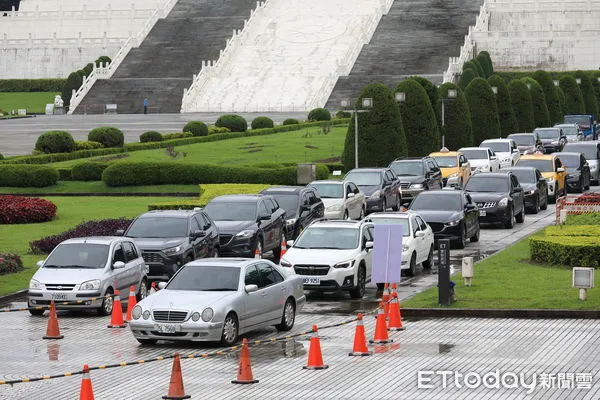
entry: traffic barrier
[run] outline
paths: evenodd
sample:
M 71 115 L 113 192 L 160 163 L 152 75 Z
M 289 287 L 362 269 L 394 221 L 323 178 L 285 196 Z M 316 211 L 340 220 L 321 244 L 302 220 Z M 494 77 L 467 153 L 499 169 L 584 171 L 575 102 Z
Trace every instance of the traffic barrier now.
M 384 312 L 384 307 L 383 303 L 381 303 L 378 310 L 376 325 L 374 336 L 372 340 L 368 341 L 373 344 L 383 344 L 388 343 L 393 341 L 389 338 L 386 323 L 386 318 Z
M 123 328 L 126 326 L 124 322 L 122 308 L 119 294 L 119 290 L 115 290 L 113 307 L 111 315 L 111 323 L 106 327 L 111 328 Z
M 405 329 L 402 324 L 401 317 L 401 313 L 398 300 L 398 296 L 396 292 L 392 292 L 392 300 L 390 306 L 389 312 L 388 331 L 400 331 Z
M 240 353 L 240 358 L 238 372 L 236 380 L 230 381 L 235 384 L 252 384 L 260 382 L 254 379 L 252 372 L 250 356 L 248 348 L 248 343 L 245 337 L 242 342 L 242 345 Z
M 255 249 L 254 256 L 255 259 L 258 259 L 262 258 L 260 254 L 258 249 Z
M 312 326 L 313 335 L 310 340 L 307 366 L 303 366 L 303 369 L 318 370 L 323 369 L 327 369 L 329 366 L 323 363 L 322 352 L 321 353 L 320 340 L 318 334 L 318 329 L 316 325 Z
M 169 385 L 168 394 L 162 397 L 162 399 L 187 399 L 192 397 L 185 394 L 182 374 L 180 362 L 180 357 L 179 353 L 175 353 L 172 367 L 172 371 Z
M 383 292 L 382 297 L 382 302 L 384 305 L 384 314 L 386 319 L 387 319 L 389 311 L 390 292 L 388 283 L 385 283 Z
M 355 332 L 354 342 L 353 349 L 349 356 L 368 356 L 372 355 L 372 352 L 368 350 L 366 339 L 365 329 L 364 328 L 363 317 L 360 312 L 357 317 L 357 322 Z
M 51 302 L 49 310 L 49 317 L 46 334 L 42 339 L 62 339 L 65 337 L 60 334 L 56 310 L 53 300 Z
M 149 293 L 150 295 L 156 293 L 158 290 L 156 286 L 156 284 L 157 283 L 153 282 L 152 281 Z
M 281 243 L 281 249 L 280 258 L 284 256 L 286 254 L 287 250 L 287 245 L 285 239 L 284 237 Z
M 128 322 L 132 320 L 132 311 L 135 306 L 136 306 L 137 302 L 136 297 L 135 286 L 131 285 L 130 287 L 128 301 L 126 315 L 125 321 L 127 321 Z M 144 285 L 144 282 L 140 283 Z
M 87 364 L 83 368 L 83 374 L 81 382 L 79 400 L 94 400 L 93 388 L 92 385 L 89 373 L 89 368 Z

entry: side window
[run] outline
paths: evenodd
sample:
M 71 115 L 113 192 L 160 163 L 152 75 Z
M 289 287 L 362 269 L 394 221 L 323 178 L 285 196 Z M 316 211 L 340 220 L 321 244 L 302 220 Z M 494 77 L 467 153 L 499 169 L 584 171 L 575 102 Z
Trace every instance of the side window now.
M 421 217 L 416 217 L 416 219 L 419 225 L 421 230 L 425 231 L 427 229 L 427 225 L 423 220 Z
M 201 229 L 201 225 L 199 222 L 196 217 L 192 218 L 191 217 L 190 226 L 190 232 L 196 231 L 199 230 L 203 230 Z
M 271 214 L 271 212 L 266 205 L 266 203 L 263 199 L 263 201 L 260 201 L 258 210 L 260 214 Z
M 124 251 L 126 257 L 128 262 L 132 261 L 138 258 L 138 255 L 134 245 L 130 242 L 123 242 L 122 244 Z
M 309 199 L 309 204 L 316 204 L 318 201 L 317 197 L 313 191 L 309 191 L 308 193 Z
M 437 172 L 438 168 L 435 164 L 434 162 L 430 161 L 428 161 L 427 164 L 429 168 L 430 169 L 435 172 Z
M 279 205 L 275 199 L 268 199 L 268 201 L 267 205 L 270 205 L 273 213 L 274 212 L 278 210 L 277 209 L 279 208 Z
M 126 263 L 127 262 L 125 256 L 124 251 L 121 245 L 117 245 L 115 248 L 113 255 L 113 263 L 120 261 L 124 263 Z
M 517 176 L 512 175 L 511 178 L 512 187 L 515 188 L 519 186 L 519 183 L 517 178 L 515 177 Z
M 245 280 L 245 285 L 249 285 L 253 284 L 256 285 L 260 288 L 261 287 L 259 273 L 255 265 L 252 265 L 246 269 Z
M 345 192 L 346 196 L 351 193 L 353 193 L 352 187 L 351 184 L 346 184 L 345 187 Z
M 302 196 L 302 205 L 306 205 L 306 206 L 310 205 L 310 202 L 309 197 L 307 193 L 304 193 Z
M 257 266 L 262 284 L 263 285 L 258 287 L 267 287 L 278 282 L 274 274 L 275 271 L 273 269 L 270 265 L 262 263 L 257 265 Z
M 373 241 L 373 227 L 367 227 L 363 229 L 362 236 L 362 244 L 360 245 L 364 246 L 366 242 L 371 241 Z
M 416 233 L 417 232 L 420 230 L 420 227 L 415 218 L 411 218 L 411 223 L 413 234 L 414 237 Z
M 562 166 L 562 164 L 559 158 L 556 158 L 555 161 L 556 169 L 561 168 Z
M 203 229 L 204 230 L 209 230 L 212 224 L 211 220 L 205 215 L 204 214 L 200 214 L 195 217 L 197 218 L 199 223 Z
M 352 183 L 349 184 L 349 185 L 353 193 L 358 194 L 360 191 L 357 186 Z

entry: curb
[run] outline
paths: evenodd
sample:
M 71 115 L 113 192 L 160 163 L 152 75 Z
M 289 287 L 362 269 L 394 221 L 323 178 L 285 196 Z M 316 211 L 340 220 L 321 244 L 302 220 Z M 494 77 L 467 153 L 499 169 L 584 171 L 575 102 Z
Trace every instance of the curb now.
M 579 310 L 557 309 L 477 309 L 455 308 L 401 308 L 403 317 L 420 318 L 490 318 L 525 319 L 600 319 L 600 310 Z
M 22 297 L 28 293 L 28 289 L 24 289 L 7 295 L 1 296 L 0 297 L 0 304 L 12 301 L 13 300 Z
M 92 197 L 198 197 L 200 193 L 183 192 L 171 193 L 157 192 L 159 193 L 151 192 L 136 192 L 132 193 L 122 192 L 116 192 L 112 193 L 108 192 L 96 193 L 79 192 L 75 193 L 70 192 L 66 193 L 10 193 L 14 196 L 35 197 L 49 197 L 53 196 L 64 197 L 75 197 L 79 196 Z

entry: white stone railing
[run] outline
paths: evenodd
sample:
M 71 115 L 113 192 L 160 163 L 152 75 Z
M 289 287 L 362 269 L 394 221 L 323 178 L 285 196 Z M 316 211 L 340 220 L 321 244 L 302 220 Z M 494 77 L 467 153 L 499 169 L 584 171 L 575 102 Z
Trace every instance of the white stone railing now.
M 116 70 L 123 61 L 131 49 L 139 47 L 159 19 L 165 18 L 176 4 L 178 0 L 168 0 L 163 7 L 156 8 L 151 16 L 146 22 L 139 32 L 135 36 L 130 36 L 114 57 L 109 65 L 97 68 L 95 66 L 90 76 L 84 78 L 83 84 L 75 93 L 71 99 L 68 113 L 72 114 L 94 84 L 99 79 L 110 79 Z
M 126 37 L 108 37 L 105 33 L 103 37 L 97 38 L 83 38 L 80 33 L 77 37 L 67 38 L 57 38 L 54 32 L 52 38 L 33 38 L 33 34 L 29 33 L 27 38 L 9 39 L 6 32 L 0 40 L 0 44 L 5 48 L 27 48 L 29 49 L 37 47 L 48 46 L 64 48 L 67 47 L 79 47 L 91 45 L 96 45 L 106 47 L 112 44 L 120 44 L 124 43 L 129 39 Z
M 145 8 L 143 9 L 136 9 L 133 3 L 131 9 L 112 9 L 109 4 L 108 9 L 102 10 L 88 10 L 86 5 L 84 4 L 81 10 L 57 10 L 41 11 L 36 6 L 36 10 L 28 11 L 17 11 L 13 8 L 8 12 L 6 17 L 10 19 L 27 19 L 29 23 L 31 20 L 56 21 L 75 19 L 75 20 L 88 19 L 116 19 L 126 18 L 133 19 L 138 18 L 140 19 L 152 17 L 154 10 Z

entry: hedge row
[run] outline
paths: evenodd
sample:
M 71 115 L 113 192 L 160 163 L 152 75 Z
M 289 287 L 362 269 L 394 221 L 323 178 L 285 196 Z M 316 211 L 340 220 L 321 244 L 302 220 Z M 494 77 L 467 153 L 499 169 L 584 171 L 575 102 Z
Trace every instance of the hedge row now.
M 55 185 L 59 178 L 59 172 L 50 166 L 46 166 L 38 165 L 34 166 L 22 165 L 0 165 L 0 186 L 17 187 L 45 187 Z
M 62 92 L 66 79 L 0 79 L 0 92 Z
M 44 199 L 19 196 L 3 195 L 0 198 L 0 224 L 17 224 L 47 222 L 51 220 L 55 217 L 57 209 L 56 204 Z
M 573 215 L 573 214 L 567 216 L 567 221 L 566 219 L 565 225 L 600 225 L 600 213 L 592 213 L 588 214 Z
M 71 179 L 77 181 L 100 181 L 102 178 L 102 174 L 105 169 L 110 165 L 105 162 L 95 162 L 91 161 L 77 164 L 71 170 Z
M 600 238 L 587 236 L 574 237 L 568 236 L 545 236 L 543 237 L 532 237 L 529 239 L 530 251 L 530 256 L 532 260 L 542 263 L 570 267 L 591 267 L 598 268 L 600 265 Z
M 207 184 L 199 185 L 200 199 L 163 202 L 150 204 L 148 206 L 148 210 L 165 209 L 192 209 L 196 207 L 202 207 L 215 197 L 231 194 L 255 194 L 266 188 L 270 187 L 273 185 L 263 184 L 233 184 L 229 183 L 225 184 Z
M 544 231 L 545 236 L 567 236 L 590 237 L 600 237 L 600 226 L 596 225 L 571 225 L 563 226 L 559 225 L 557 226 L 553 226 L 547 227 Z

